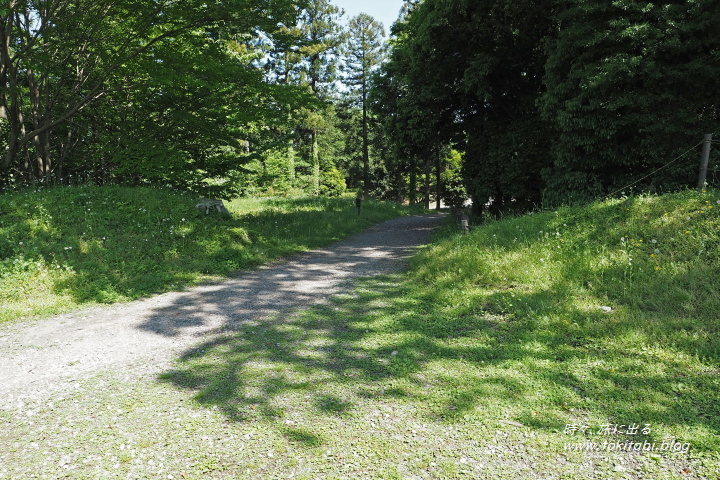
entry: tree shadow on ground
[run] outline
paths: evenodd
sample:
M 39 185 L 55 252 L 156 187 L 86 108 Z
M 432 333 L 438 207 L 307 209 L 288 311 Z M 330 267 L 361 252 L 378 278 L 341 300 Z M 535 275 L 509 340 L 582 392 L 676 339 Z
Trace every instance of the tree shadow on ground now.
M 370 201 L 363 207 L 363 215 L 356 217 L 352 199 L 327 198 L 267 200 L 229 205 L 233 215 L 201 214 L 195 206 L 197 197 L 159 189 L 113 187 L 91 188 L 52 189 L 29 197 L 25 206 L 4 203 L 6 221 L 0 227 L 0 260 L 17 256 L 42 263 L 55 273 L 48 282 L 48 289 L 58 296 L 70 298 L 76 303 L 109 303 L 177 289 L 195 283 L 206 275 L 233 275 L 239 271 L 327 244 L 408 211 L 395 204 Z
M 279 314 L 292 306 L 301 306 L 321 303 L 345 288 L 345 283 L 358 276 L 371 276 L 402 269 L 420 245 L 428 241 L 439 216 L 409 216 L 392 220 L 394 228 L 404 230 L 402 235 L 388 231 L 387 227 L 377 226 L 325 249 L 321 248 L 302 254 L 280 264 L 264 266 L 256 270 L 218 284 L 205 285 L 185 294 L 172 305 L 158 310 L 141 324 L 141 329 L 166 336 L 182 335 L 190 327 L 230 328 L 246 320 L 253 320 Z
M 300 411 L 314 418 L 331 417 L 349 418 L 387 402 L 409 405 L 426 419 L 453 424 L 471 417 L 482 423 L 504 418 L 545 433 L 561 431 L 566 424 L 589 424 L 597 429 L 601 424 L 659 426 L 647 439 L 658 442 L 669 435 L 693 444 L 694 451 L 717 451 L 720 428 L 719 338 L 703 334 L 716 328 L 716 322 L 706 331 L 688 318 L 648 311 L 654 300 L 638 305 L 620 303 L 614 307 L 627 310 L 623 315 L 578 306 L 564 277 L 539 290 L 496 289 L 475 298 L 463 306 L 441 305 L 433 292 L 439 288 L 431 282 L 422 287 L 402 277 L 370 279 L 367 288 L 351 289 L 321 305 L 308 305 L 245 320 L 233 314 L 238 305 L 218 303 L 228 321 L 224 335 L 181 356 L 175 369 L 163 375 L 163 381 L 193 392 L 198 403 L 220 407 L 232 421 L 250 421 L 259 414 L 272 421 Z M 619 264 L 591 270 L 587 263 L 570 259 L 558 275 L 621 278 L 625 272 Z M 690 282 L 697 272 L 679 273 L 658 272 L 654 285 Z M 579 242 L 596 234 L 593 226 Z M 443 280 L 452 283 L 452 274 Z
M 326 417 L 351 418 L 388 401 L 410 406 L 431 421 L 454 423 L 474 415 L 481 421 L 497 420 L 500 415 L 541 432 L 556 432 L 565 425 L 594 421 L 594 429 L 604 422 L 618 425 L 649 424 L 685 432 L 687 428 L 711 432 L 709 437 L 686 439 L 698 450 L 716 450 L 720 431 L 717 372 L 698 371 L 687 358 L 676 358 L 652 350 L 641 356 L 611 340 L 638 325 L 614 325 L 612 317 L 600 313 L 574 312 L 581 321 L 569 324 L 500 314 L 481 309 L 458 317 L 447 316 L 421 294 L 409 292 L 399 276 L 372 279 L 367 289 L 348 290 L 323 304 L 285 310 L 246 321 L 233 315 L 238 305 L 228 303 L 216 305 L 230 318 L 221 335 L 183 353 L 174 369 L 161 375 L 161 381 L 189 391 L 200 404 L 220 408 L 233 423 L 261 418 L 274 423 L 279 429 L 288 429 L 281 420 L 298 414 L 319 419 Z M 293 434 L 310 445 L 320 442 L 321 436 L 308 428 Z M 516 301 L 532 302 L 530 296 L 546 294 L 532 291 Z M 501 299 L 490 295 L 487 305 L 501 304 Z M 552 307 L 572 309 L 571 304 Z

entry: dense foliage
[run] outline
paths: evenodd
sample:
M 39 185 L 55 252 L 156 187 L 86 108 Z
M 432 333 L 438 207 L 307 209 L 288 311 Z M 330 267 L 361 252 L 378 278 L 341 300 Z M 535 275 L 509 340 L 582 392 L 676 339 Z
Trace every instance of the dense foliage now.
M 553 203 L 586 199 L 611 192 L 645 177 L 638 187 L 669 190 L 694 184 L 698 157 L 676 162 L 651 176 L 720 125 L 718 102 L 720 95 L 720 36 L 714 26 L 719 5 L 716 0 L 646 2 L 630 0 L 606 1 L 589 0 L 521 1 L 493 0 L 426 0 L 407 4 L 408 15 L 395 24 L 391 55 L 378 89 L 376 105 L 394 142 L 393 168 L 416 168 L 420 158 L 428 158 L 436 144 L 452 145 L 465 152 L 464 181 L 478 211 L 486 203 L 496 210 L 524 210 L 542 202 Z
M 167 185 L 213 197 L 292 194 L 339 195 L 349 188 L 372 195 L 430 205 L 431 197 L 458 206 L 460 193 L 472 198 L 476 213 L 514 211 L 607 195 L 630 185 L 652 191 L 675 190 L 695 183 L 700 140 L 720 125 L 720 31 L 715 27 L 720 0 L 646 2 L 637 0 L 406 0 L 387 44 L 383 26 L 365 13 L 348 20 L 330 0 L 255 0 L 166 2 L 41 0 L 17 0 L 0 7 L 0 186 L 34 183 L 114 183 Z
M 0 85 L 0 114 L 3 138 L 7 140 L 2 167 L 5 182 L 14 176 L 26 181 L 38 178 L 47 184 L 66 178 L 69 174 L 92 175 L 100 182 L 111 176 L 156 179 L 160 177 L 169 182 L 194 188 L 201 181 L 233 169 L 248 126 L 270 115 L 289 94 L 261 84 L 258 74 L 249 68 L 247 40 L 259 31 L 272 31 L 279 22 L 294 22 L 299 10 L 295 1 L 273 2 L 272 7 L 259 0 L 238 0 L 231 2 L 82 2 L 66 0 L 12 1 L 0 10 Z
M 70 0 L 22 0 L 0 6 L 0 187 L 42 183 L 46 185 L 74 183 L 168 185 L 203 195 L 227 198 L 245 194 L 283 194 L 304 192 L 316 195 L 339 195 L 346 190 L 346 181 L 363 151 L 352 139 L 363 104 L 343 102 L 346 90 L 356 83 L 350 63 L 343 60 L 356 32 L 342 25 L 344 12 L 327 0 L 255 0 L 167 2 L 102 1 L 89 3 Z

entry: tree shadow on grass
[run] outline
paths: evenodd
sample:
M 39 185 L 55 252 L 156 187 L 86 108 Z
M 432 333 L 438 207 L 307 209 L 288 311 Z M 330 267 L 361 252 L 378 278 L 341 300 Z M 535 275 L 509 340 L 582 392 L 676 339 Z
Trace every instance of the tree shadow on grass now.
M 720 384 L 718 378 L 718 338 L 697 335 L 703 328 L 686 324 L 688 320 L 666 315 L 651 316 L 638 305 L 622 306 L 634 313 L 621 315 L 577 306 L 572 291 L 558 292 L 567 283 L 559 279 L 544 290 L 497 290 L 474 299 L 465 306 L 440 305 L 433 294 L 434 284 L 421 288 L 399 276 L 369 280 L 366 288 L 339 290 L 321 306 L 299 297 L 301 306 L 247 317 L 240 300 L 211 302 L 226 320 L 222 336 L 185 353 L 178 361 L 177 368 L 162 375 L 162 381 L 193 392 L 199 404 L 219 407 L 230 420 L 240 422 L 263 418 L 284 429 L 281 419 L 298 415 L 316 419 L 333 417 L 352 419 L 384 404 L 408 405 L 426 419 L 448 423 L 461 422 L 469 416 L 484 424 L 503 419 L 549 434 L 563 430 L 564 425 L 589 422 L 595 430 L 602 424 L 659 426 L 647 440 L 660 441 L 669 434 L 693 445 L 694 451 L 716 451 L 720 446 Z M 690 281 L 681 275 L 657 274 L 659 283 Z M 582 263 L 559 270 L 561 275 L 575 275 L 586 266 Z M 621 277 L 621 267 L 610 265 L 603 275 Z M 675 326 L 687 325 L 689 335 L 673 335 Z M 186 315 L 205 315 L 192 304 Z M 281 295 L 303 295 L 278 286 Z M 159 325 L 157 319 L 147 323 L 146 329 Z M 307 433 L 322 438 L 310 428 Z
M 18 223 L 15 227 L 26 257 L 35 257 L 68 273 L 53 282 L 53 293 L 71 298 L 79 304 L 95 302 L 110 303 L 176 289 L 194 283 L 204 275 L 230 275 L 284 256 L 290 256 L 338 240 L 401 213 L 401 207 L 369 201 L 361 217 L 356 217 L 351 199 L 296 199 L 268 200 L 249 211 L 226 216 L 200 214 L 195 207 L 196 197 L 142 188 L 107 187 L 103 188 L 53 190 L 44 197 L 35 198 L 36 210 L 43 212 L 41 228 L 36 225 L 38 213 L 17 212 Z
M 696 450 L 713 450 L 719 446 L 711 439 L 720 432 L 718 404 L 720 389 L 715 375 L 699 373 L 690 360 L 650 352 L 640 355 L 611 340 L 639 326 L 615 323 L 612 315 L 572 312 L 573 305 L 553 305 L 579 320 L 573 323 L 489 314 L 481 309 L 475 314 L 465 313 L 463 318 L 445 317 L 419 294 L 408 294 L 399 277 L 372 279 L 369 289 L 335 297 L 325 304 L 287 310 L 261 319 L 232 322 L 221 336 L 184 353 L 174 369 L 161 375 L 161 381 L 192 392 L 199 404 L 219 407 L 230 421 L 243 422 L 261 418 L 287 429 L 282 420 L 300 415 L 318 419 L 332 417 L 351 419 L 387 402 L 409 405 L 429 420 L 453 423 L 475 414 L 482 422 L 507 417 L 537 431 L 556 432 L 568 424 L 593 420 L 595 429 L 600 423 L 656 425 L 682 433 L 687 428 L 711 432 L 707 437 L 688 439 Z M 307 427 L 302 431 L 290 429 L 305 444 L 316 445 L 323 437 Z M 515 301 L 532 303 L 532 296 L 546 296 L 546 292 L 515 293 Z M 501 304 L 498 294 L 488 297 L 487 304 Z
M 292 307 L 322 303 L 332 295 L 344 289 L 347 282 L 359 276 L 371 276 L 402 269 L 408 259 L 420 245 L 428 241 L 439 216 L 409 216 L 392 220 L 393 227 L 377 226 L 341 242 L 337 242 L 327 249 L 316 249 L 275 265 L 269 265 L 218 284 L 205 285 L 185 294 L 174 303 L 157 311 L 141 324 L 140 329 L 167 336 L 185 335 L 187 325 L 217 329 L 232 329 L 240 322 L 278 315 Z

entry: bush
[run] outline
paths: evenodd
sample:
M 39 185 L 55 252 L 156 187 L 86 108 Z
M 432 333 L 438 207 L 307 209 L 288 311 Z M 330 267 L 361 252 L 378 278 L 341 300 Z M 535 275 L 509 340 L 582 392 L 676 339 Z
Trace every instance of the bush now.
M 321 181 L 320 194 L 324 196 L 334 197 L 342 195 L 346 190 L 347 188 L 344 176 L 337 168 L 333 166 L 327 171 L 323 171 L 321 174 Z

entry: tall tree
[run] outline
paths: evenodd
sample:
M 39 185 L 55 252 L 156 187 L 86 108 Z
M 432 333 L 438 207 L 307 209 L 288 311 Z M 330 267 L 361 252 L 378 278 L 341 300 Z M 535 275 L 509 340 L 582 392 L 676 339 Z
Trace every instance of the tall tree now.
M 418 147 L 437 131 L 437 142 L 453 144 L 464 151 L 463 177 L 477 209 L 491 200 L 495 209 L 525 209 L 541 201 L 554 203 L 583 198 L 591 198 L 647 176 L 644 187 L 673 189 L 693 183 L 694 162 L 673 164 L 669 161 L 720 125 L 720 83 L 720 31 L 712 26 L 720 0 L 646 2 L 637 0 L 425 0 L 414 6 L 394 26 L 391 60 L 385 72 L 392 77 L 377 85 L 384 90 L 382 113 L 398 148 Z M 407 165 L 415 162 L 405 151 Z M 663 167 L 659 174 L 647 175 Z
M 421 0 L 404 0 L 399 12 L 398 18 L 391 28 L 391 32 L 395 30 L 395 24 L 402 24 L 406 22 L 410 14 L 421 2 Z
M 337 78 L 337 69 L 345 36 L 340 20 L 344 12 L 327 0 L 308 0 L 295 25 L 281 25 L 272 37 L 262 42 L 268 54 L 262 59 L 269 81 L 300 86 L 312 93 L 318 101 L 314 102 L 288 114 L 292 119 L 285 134 L 288 141 L 287 154 L 293 157 L 298 154 L 299 162 L 292 164 L 298 167 L 299 181 L 302 185 L 309 177 L 309 190 L 316 195 L 320 192 L 322 175 L 321 163 L 330 164 L 321 158 L 319 135 L 332 121 L 327 118 L 331 110 L 329 109 Z
M 369 141 L 368 96 L 370 89 L 372 75 L 380 66 L 385 57 L 384 26 L 369 15 L 361 13 L 349 21 L 349 33 L 346 56 L 346 83 L 355 94 L 356 103 L 362 110 L 363 193 L 368 194 L 370 182 Z
M 328 125 L 332 121 L 328 118 L 332 113 L 329 101 L 334 90 L 342 46 L 345 40 L 345 32 L 339 22 L 344 12 L 327 0 L 310 0 L 301 18 L 301 28 L 308 45 L 303 48 L 303 52 L 306 56 L 303 71 L 305 79 L 313 93 L 320 99 L 326 102 L 321 113 L 309 112 L 305 117 L 305 129 L 310 131 L 310 156 L 312 168 L 313 189 L 316 194 L 320 194 L 321 172 L 321 164 L 318 135 L 319 131 L 329 129 Z
M 307 42 L 303 49 L 306 59 L 303 74 L 312 91 L 322 99 L 327 99 L 333 91 L 338 72 L 338 68 L 342 47 L 346 38 L 345 30 L 340 23 L 340 19 L 344 15 L 344 11 L 326 0 L 310 0 L 300 19 L 303 35 Z
M 425 0 L 410 10 L 404 21 L 395 24 L 391 71 L 398 77 L 398 110 L 390 122 L 402 125 L 397 131 L 415 132 L 410 138 L 395 137 L 407 145 L 424 146 L 423 158 L 438 158 L 437 152 L 442 145 L 454 144 L 466 152 L 463 175 L 477 210 L 491 200 L 496 208 L 524 206 L 540 201 L 539 169 L 547 160 L 547 153 L 543 146 L 545 129 L 534 104 L 542 90 L 543 59 L 540 44 L 550 25 L 546 9 L 550 2 L 489 0 Z

